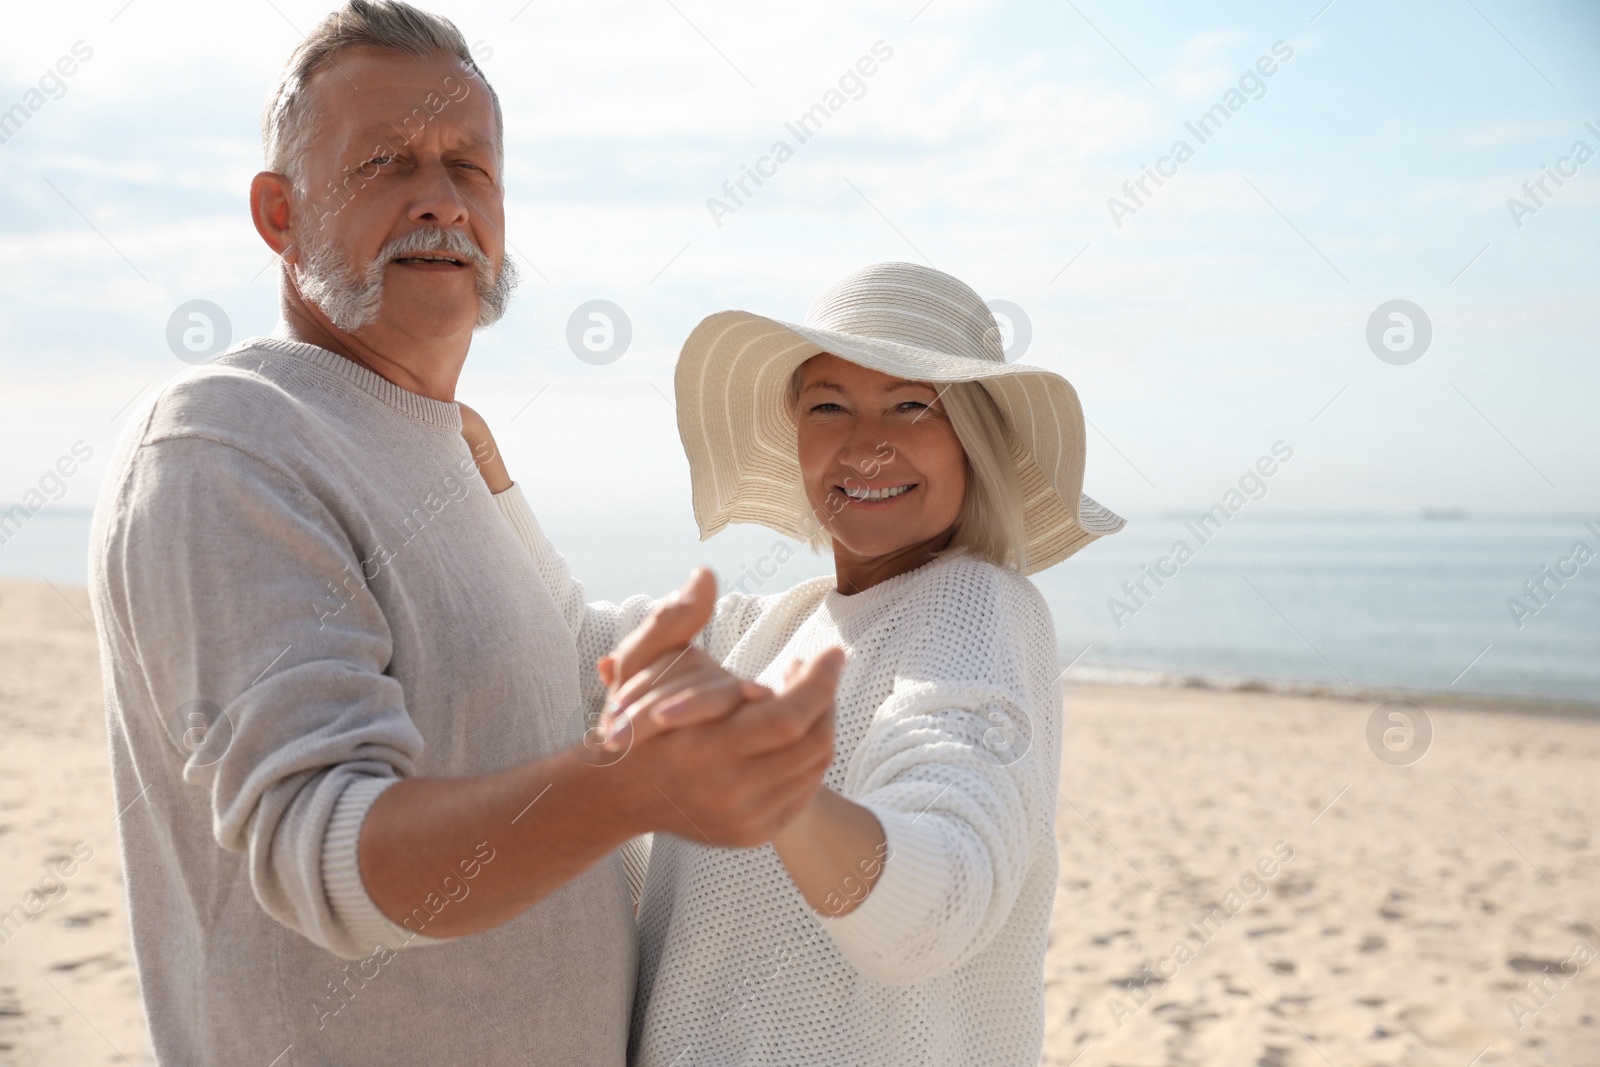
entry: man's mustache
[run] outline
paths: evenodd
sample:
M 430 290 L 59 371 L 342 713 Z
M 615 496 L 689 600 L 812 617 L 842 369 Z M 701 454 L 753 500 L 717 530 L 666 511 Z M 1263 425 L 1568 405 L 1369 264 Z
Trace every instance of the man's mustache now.
M 385 244 L 374 259 L 373 263 L 386 265 L 400 258 L 431 252 L 442 252 L 470 264 L 481 274 L 488 274 L 493 269 L 489 258 L 463 230 L 427 225 L 416 229 Z
M 380 311 L 386 268 L 397 259 L 435 253 L 472 266 L 481 307 L 476 327 L 483 328 L 501 319 L 520 276 L 511 258 L 504 258 L 497 273 L 488 256 L 464 230 L 425 224 L 386 243 L 370 261 L 357 265 L 342 259 L 338 246 L 326 236 L 319 234 L 303 248 L 306 254 L 299 273 L 299 286 L 304 297 L 324 311 L 335 325 L 344 330 L 356 330 L 375 321 Z

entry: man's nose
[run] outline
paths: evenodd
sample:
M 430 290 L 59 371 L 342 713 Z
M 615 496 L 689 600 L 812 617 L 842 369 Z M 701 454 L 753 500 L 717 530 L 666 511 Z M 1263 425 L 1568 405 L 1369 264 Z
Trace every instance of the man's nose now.
M 409 210 L 409 218 L 413 223 L 445 226 L 463 226 L 469 219 L 470 203 L 450 178 L 447 168 L 441 162 L 419 168 L 413 179 L 417 184 Z

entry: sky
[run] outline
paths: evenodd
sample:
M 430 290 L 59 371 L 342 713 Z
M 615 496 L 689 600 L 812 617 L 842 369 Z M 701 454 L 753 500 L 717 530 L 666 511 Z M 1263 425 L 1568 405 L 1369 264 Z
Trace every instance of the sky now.
M 1298 459 L 1256 507 L 1261 511 L 1411 513 L 1453 507 L 1481 514 L 1590 514 L 1600 510 L 1600 299 L 1600 4 L 1461 0 L 1181 4 L 956 0 L 787 4 L 695 0 L 601 0 L 583 4 L 434 2 L 463 32 L 502 99 L 506 120 L 509 243 L 525 277 L 505 319 L 477 336 L 457 395 L 485 414 L 538 509 L 592 516 L 688 511 L 688 476 L 669 399 L 677 347 L 704 315 L 737 307 L 798 321 L 814 295 L 860 266 L 889 259 L 932 264 L 1015 310 L 1011 357 L 1057 370 L 1076 385 L 1090 423 L 1085 491 L 1129 516 L 1208 507 L 1279 441 Z M 330 7 L 325 0 L 112 0 L 16 7 L 0 50 L 0 206 L 0 504 L 19 499 L 75 448 L 90 450 L 52 506 L 91 507 L 114 442 L 133 412 L 188 366 L 168 327 L 188 301 L 215 304 L 233 341 L 270 332 L 277 317 L 277 266 L 247 217 L 246 187 L 262 165 L 258 118 L 266 90 L 297 41 Z M 595 299 L 623 309 L 632 340 L 610 363 L 581 358 L 568 342 L 570 318 Z M 731 211 L 724 187 L 782 138 L 795 152 Z M 829 100 L 843 102 L 803 145 L 784 126 Z M 1389 302 L 1407 301 L 1409 321 L 1387 319 Z M 872 76 L 848 77 L 865 56 Z

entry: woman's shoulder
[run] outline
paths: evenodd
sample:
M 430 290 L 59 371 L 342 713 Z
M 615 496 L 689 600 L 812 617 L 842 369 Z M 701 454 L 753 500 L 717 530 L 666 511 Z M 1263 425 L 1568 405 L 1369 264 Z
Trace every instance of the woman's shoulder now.
M 896 688 L 920 693 L 934 689 L 991 693 L 1003 691 L 1024 700 L 1036 675 L 1050 678 L 1051 666 L 1059 659 L 1051 613 L 1035 586 L 1017 571 L 970 557 L 943 557 L 913 572 L 891 608 L 874 620 L 874 633 L 862 633 L 859 647 L 874 649 L 877 670 L 893 674 Z
M 913 637 L 925 656 L 938 657 L 977 653 L 980 657 L 1001 655 L 1006 648 L 1026 652 L 1027 658 L 1055 650 L 1054 626 L 1047 605 L 1035 585 L 1019 571 L 966 555 L 938 559 L 918 573 L 918 580 L 906 591 L 898 621 Z
M 920 580 L 907 590 L 907 600 L 938 610 L 954 610 L 966 613 L 1041 612 L 1048 616 L 1048 610 L 1042 595 L 1034 584 L 1017 570 L 966 554 L 960 554 L 941 558 L 926 566 L 919 575 Z

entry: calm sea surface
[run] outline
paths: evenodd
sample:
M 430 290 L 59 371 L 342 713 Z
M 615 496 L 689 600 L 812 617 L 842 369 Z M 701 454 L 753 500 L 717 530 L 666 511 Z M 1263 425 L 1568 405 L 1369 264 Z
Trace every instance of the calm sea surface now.
M 1580 565 L 1577 557 L 1600 552 L 1600 516 L 1522 520 L 1251 516 L 1246 513 L 1202 541 L 1184 517 L 1133 517 L 1126 529 L 1035 578 L 1054 612 L 1064 663 L 1139 671 L 1600 701 L 1600 556 Z M 687 514 L 657 511 L 598 515 L 545 510 L 540 518 L 594 599 L 667 591 L 698 561 L 714 566 L 724 586 L 771 593 L 831 569 L 829 563 L 760 528 L 738 527 L 700 545 Z M 88 512 L 40 512 L 0 550 L 0 575 L 82 584 L 86 579 Z M 1523 583 L 1543 580 L 1538 601 L 1528 595 Z

